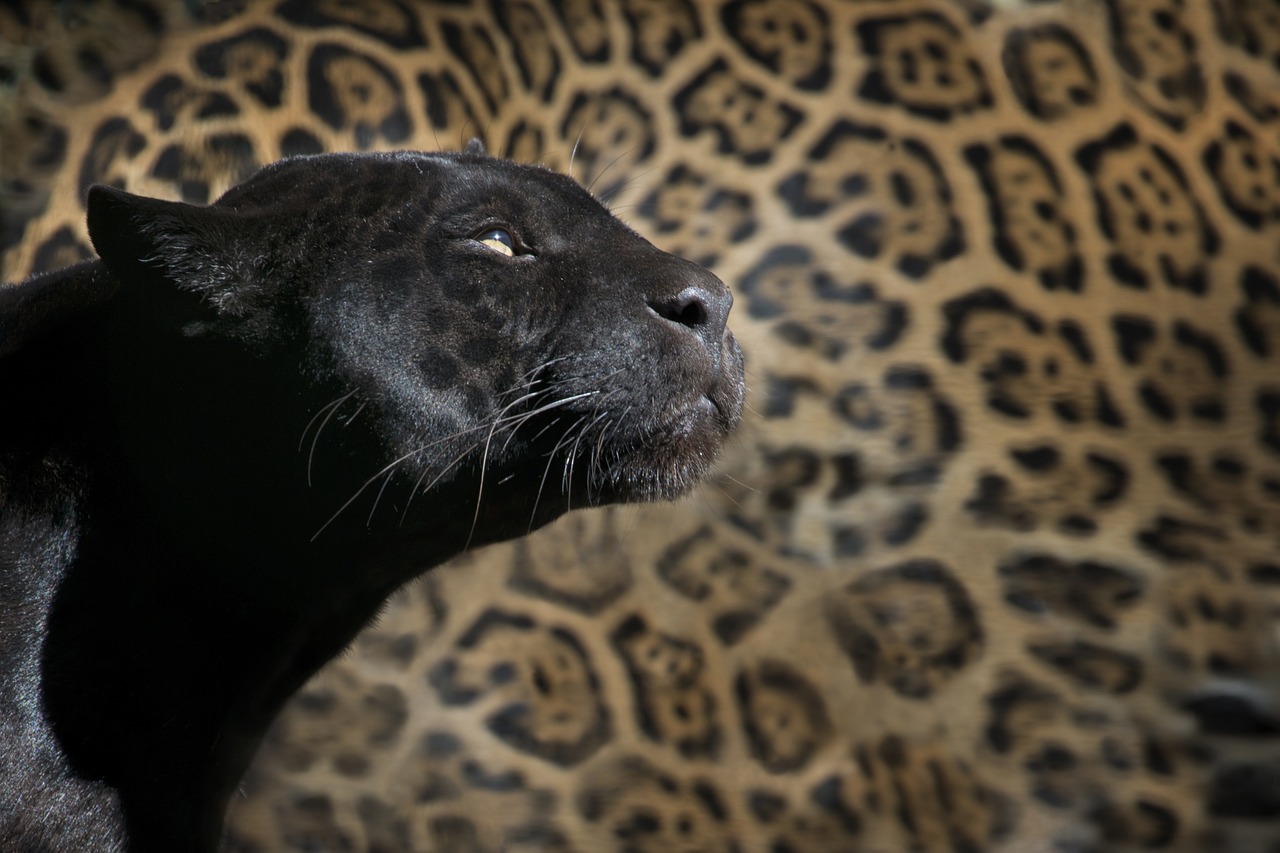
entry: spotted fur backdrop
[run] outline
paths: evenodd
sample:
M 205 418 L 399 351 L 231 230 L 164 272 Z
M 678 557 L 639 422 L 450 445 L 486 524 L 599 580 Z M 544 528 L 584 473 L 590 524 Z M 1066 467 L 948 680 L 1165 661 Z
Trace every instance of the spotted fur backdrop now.
M 496 153 L 570 172 L 659 247 L 708 266 L 735 291 L 735 331 L 747 356 L 748 413 L 707 486 L 684 504 L 577 513 L 526 540 L 468 555 L 403 590 L 346 654 L 305 686 L 273 729 L 230 809 L 225 850 L 248 851 L 868 851 L 1277 851 L 1280 835 L 1280 6 L 1260 0 L 1120 0 L 988 3 L 977 0 L 495 0 L 485 3 L 318 0 L 28 2 L 0 7 L 0 159 L 4 279 L 87 258 L 82 197 L 92 183 L 203 203 L 279 156 L 337 150 L 455 149 L 474 135 Z

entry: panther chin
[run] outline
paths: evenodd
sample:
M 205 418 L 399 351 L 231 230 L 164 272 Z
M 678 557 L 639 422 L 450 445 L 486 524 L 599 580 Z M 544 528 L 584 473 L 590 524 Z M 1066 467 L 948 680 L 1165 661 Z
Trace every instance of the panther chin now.
M 629 502 L 656 502 L 676 499 L 686 494 L 705 478 L 718 458 L 724 442 L 741 421 L 745 393 L 741 367 L 742 357 L 736 342 L 729 336 L 725 354 L 732 354 L 727 376 L 714 388 L 678 410 L 671 418 L 636 442 L 618 451 L 613 461 L 604 472 L 592 472 L 598 481 L 587 483 L 590 506 Z

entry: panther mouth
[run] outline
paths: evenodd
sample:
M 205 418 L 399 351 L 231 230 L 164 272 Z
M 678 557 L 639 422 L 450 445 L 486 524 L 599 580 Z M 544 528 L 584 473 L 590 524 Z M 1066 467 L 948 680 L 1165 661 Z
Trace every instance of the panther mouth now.
M 732 401 L 722 399 L 713 393 L 708 393 L 699 398 L 691 408 L 697 409 L 701 413 L 717 419 L 721 424 L 726 434 L 734 429 L 741 418 L 741 408 L 742 404 L 740 395 Z
M 731 407 L 731 403 L 726 400 L 718 399 L 714 392 L 703 393 L 692 403 L 677 412 L 670 423 L 684 425 L 686 433 L 690 434 L 702 428 L 710 428 L 720 433 L 722 438 L 730 432 L 738 421 L 738 415 Z
M 722 445 L 741 419 L 745 394 L 742 353 L 731 333 L 726 333 L 719 358 L 708 364 L 701 382 L 666 396 L 649 388 L 651 409 L 647 417 L 638 416 L 638 409 L 624 404 L 607 407 L 592 407 L 596 399 L 610 393 L 593 391 L 569 408 L 535 402 L 549 410 L 542 417 L 528 421 L 524 428 L 540 445 L 540 476 L 545 481 L 558 482 L 569 509 L 618 503 L 670 500 L 684 495 L 703 479 L 718 458 Z M 564 380 L 549 377 L 549 386 L 554 387 Z M 649 379 L 634 379 L 642 385 Z
M 703 479 L 718 458 L 725 440 L 741 419 L 742 395 L 740 387 L 725 389 L 718 385 L 677 409 L 671 416 L 620 451 L 593 491 L 601 497 L 601 503 L 672 500 L 686 494 Z

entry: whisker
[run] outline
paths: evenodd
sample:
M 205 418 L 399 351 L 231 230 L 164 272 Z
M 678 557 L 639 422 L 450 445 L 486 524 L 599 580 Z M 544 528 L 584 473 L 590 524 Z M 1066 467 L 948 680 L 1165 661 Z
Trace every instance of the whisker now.
M 571 357 L 567 355 L 554 358 L 540 364 L 527 371 L 518 378 L 515 385 L 499 396 L 504 396 L 515 390 L 528 387 L 536 382 L 537 374 L 558 363 L 568 360 Z
M 576 460 L 578 455 L 578 449 L 583 439 L 589 433 L 593 426 L 609 416 L 607 412 L 600 412 L 597 406 L 597 413 L 594 418 L 581 429 L 574 443 L 569 455 L 571 460 Z M 587 496 L 589 502 L 591 494 L 591 469 L 588 470 Z M 571 479 L 566 485 L 566 492 L 571 490 L 572 484 Z
M 313 542 L 376 482 L 382 480 L 365 523 L 369 526 L 398 469 L 411 459 L 419 458 L 431 448 L 485 431 L 483 439 L 467 442 L 459 453 L 442 466 L 432 465 L 423 469 L 413 483 L 400 518 L 403 523 L 416 496 L 430 491 L 478 448 L 483 448 L 480 460 L 480 484 L 468 545 L 477 529 L 484 491 L 484 477 L 495 452 L 504 452 L 520 429 L 536 417 L 561 409 L 575 402 L 594 397 L 600 398 L 591 415 L 581 415 L 570 423 L 547 455 L 548 461 L 540 482 L 530 523 L 531 530 L 555 457 L 566 449 L 566 494 L 579 450 L 594 430 L 597 434 L 592 454 L 592 481 L 600 478 L 608 436 L 620 426 L 603 406 L 621 390 L 596 388 L 549 399 L 561 387 L 589 382 L 597 387 L 625 369 L 619 368 L 601 376 L 570 376 L 544 382 L 540 377 L 554 365 L 573 360 L 573 356 L 565 355 L 540 363 L 523 374 L 496 398 L 502 403 L 498 414 L 487 421 L 426 442 L 384 466 L 363 482 L 311 537 Z M 344 402 L 357 393 L 353 390 L 316 413 L 304 431 L 299 446 L 300 451 L 307 435 L 320 420 L 312 440 L 311 455 L 315 452 L 320 434 L 329 421 L 337 416 Z M 537 441 L 548 431 L 563 424 L 561 417 L 552 417 L 530 440 Z M 346 420 L 347 425 L 365 409 L 363 401 Z M 502 429 L 509 433 L 500 447 L 494 443 Z M 513 412 L 518 407 L 533 404 L 527 411 Z M 309 456 L 308 473 L 309 483 L 311 460 Z
M 756 494 L 760 494 L 761 490 L 746 483 L 721 470 L 718 475 L 719 476 L 729 480 L 749 491 Z
M 329 409 L 339 404 L 349 396 L 348 394 L 334 400 L 319 409 L 312 417 L 305 426 L 300 436 L 298 444 L 297 451 L 301 452 L 307 435 L 311 428 L 315 423 L 317 419 L 321 418 Z
M 530 519 L 528 531 L 531 532 L 537 516 L 537 508 L 540 502 L 556 453 L 564 444 L 573 431 L 588 416 L 582 415 L 572 424 L 568 427 L 547 455 L 548 462 L 535 497 L 533 513 Z
M 481 461 L 479 479 L 473 519 L 464 548 L 464 550 L 469 549 L 478 523 L 484 491 L 484 481 L 490 449 L 492 445 L 492 439 L 501 421 L 501 416 L 494 422 L 485 440 Z M 526 416 L 520 423 L 528 421 Z M 516 403 L 526 398 L 520 398 Z
M 361 402 L 355 411 L 349 416 L 347 418 L 343 425 L 343 429 L 347 427 L 365 410 L 368 402 Z
M 393 470 L 402 463 L 413 456 L 421 453 L 431 445 L 427 445 L 410 452 L 390 463 L 369 479 L 330 517 L 312 537 L 310 541 L 314 542 L 333 521 L 364 492 L 366 488 L 382 476 Z
M 600 392 L 590 391 L 557 400 L 537 408 L 528 413 L 505 419 L 499 417 L 491 424 L 481 424 L 432 443 L 432 445 L 473 432 L 488 428 L 491 432 L 501 426 L 543 413 L 579 399 L 591 396 Z M 478 445 L 473 444 L 456 457 L 424 488 L 420 488 L 430 469 L 425 470 L 415 483 L 411 491 L 401 518 L 401 524 L 405 518 L 416 494 L 429 492 L 450 469 L 471 453 Z
M 613 201 L 634 186 L 638 186 L 641 180 L 656 170 L 656 167 L 650 167 L 632 175 L 628 179 L 612 190 L 608 194 L 602 195 L 601 202 L 610 212 L 616 215 L 618 211 L 624 209 L 629 206 L 614 206 Z
M 572 476 L 578 457 L 578 450 L 582 441 L 596 424 L 608 417 L 608 412 L 600 410 L 602 406 L 614 392 L 612 391 L 598 402 L 593 412 L 592 420 L 578 430 L 578 434 L 567 456 L 564 488 L 566 495 L 567 505 L 571 507 Z M 587 498 L 589 503 L 591 496 L 591 476 L 592 472 L 589 467 L 587 483 Z
M 721 485 L 717 484 L 712 484 L 715 489 L 726 499 L 732 503 L 735 507 L 741 510 L 743 507 L 741 503 L 730 494 L 728 490 Z M 707 501 L 705 495 L 702 495 L 702 499 L 708 510 L 714 514 L 719 515 L 709 501 Z M 701 489 L 698 493 L 701 494 Z
M 390 471 L 385 476 L 383 480 L 383 484 L 375 497 L 373 505 L 366 519 L 366 529 L 371 526 L 373 517 L 376 511 L 382 497 L 388 486 L 393 478 L 394 471 Z
M 328 423 L 336 414 L 346 400 L 356 393 L 354 390 L 340 399 L 337 405 L 333 405 L 327 415 L 316 430 L 309 450 L 307 462 L 307 484 L 309 488 L 312 484 L 312 466 L 315 453 L 320 436 Z
M 533 436 L 531 437 L 530 441 L 534 442 L 549 430 L 560 422 L 560 418 L 557 417 L 553 419 Z
M 521 417 L 519 421 L 513 425 L 511 430 L 502 446 L 501 450 L 505 451 L 514 437 L 517 430 L 528 420 L 545 410 L 539 410 L 535 409 Z M 542 393 L 547 393 L 562 385 L 572 382 L 580 382 L 580 378 L 575 377 L 562 379 L 548 385 L 541 389 Z M 597 384 L 601 384 L 619 373 L 623 372 L 622 367 L 601 376 L 592 379 Z M 600 401 L 602 403 L 618 392 L 617 389 L 610 389 Z M 531 440 L 535 440 L 543 434 L 550 425 L 537 433 Z M 583 393 L 589 394 L 602 393 L 597 390 Z M 575 395 L 572 399 L 579 398 L 583 395 Z
M 591 193 L 593 188 L 598 181 L 602 179 L 607 172 L 624 157 L 636 150 L 639 146 L 633 146 L 620 153 L 615 157 L 600 171 L 586 188 L 587 192 Z
M 420 490 L 424 493 L 428 492 L 456 466 L 466 458 L 475 449 L 473 445 L 454 457 L 426 486 Z M 403 525 L 414 497 L 431 469 L 425 469 L 412 488 L 404 510 L 401 515 L 399 524 Z
M 586 127 L 585 119 L 581 127 L 573 145 L 567 171 L 568 177 L 573 178 L 573 168 L 577 151 Z
M 374 482 L 379 478 L 388 473 L 410 458 L 440 444 L 486 428 L 489 424 L 483 424 L 461 430 L 427 443 L 407 453 L 385 466 L 362 484 L 357 490 L 322 526 L 310 540 L 313 541 L 349 506 Z
M 597 480 L 603 481 L 604 466 L 603 461 L 604 446 L 612 421 L 607 421 L 604 427 L 599 430 L 592 454 L 588 482 L 588 499 L 591 495 L 590 487 L 593 482 Z

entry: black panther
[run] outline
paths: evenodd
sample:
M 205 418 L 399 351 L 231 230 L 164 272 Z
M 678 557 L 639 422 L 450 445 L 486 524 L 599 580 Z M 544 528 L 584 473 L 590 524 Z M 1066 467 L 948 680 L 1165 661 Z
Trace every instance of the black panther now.
M 319 154 L 275 163 L 207 207 L 149 199 L 99 185 L 87 195 L 87 228 L 100 258 L 0 290 L 0 850 L 212 850 L 227 800 L 269 722 L 287 697 L 355 636 L 397 586 L 464 550 L 523 535 L 578 507 L 673 498 L 700 480 L 742 414 L 742 354 L 726 324 L 731 294 L 713 274 L 649 245 L 565 175 L 489 157 L 475 144 L 462 153 Z

